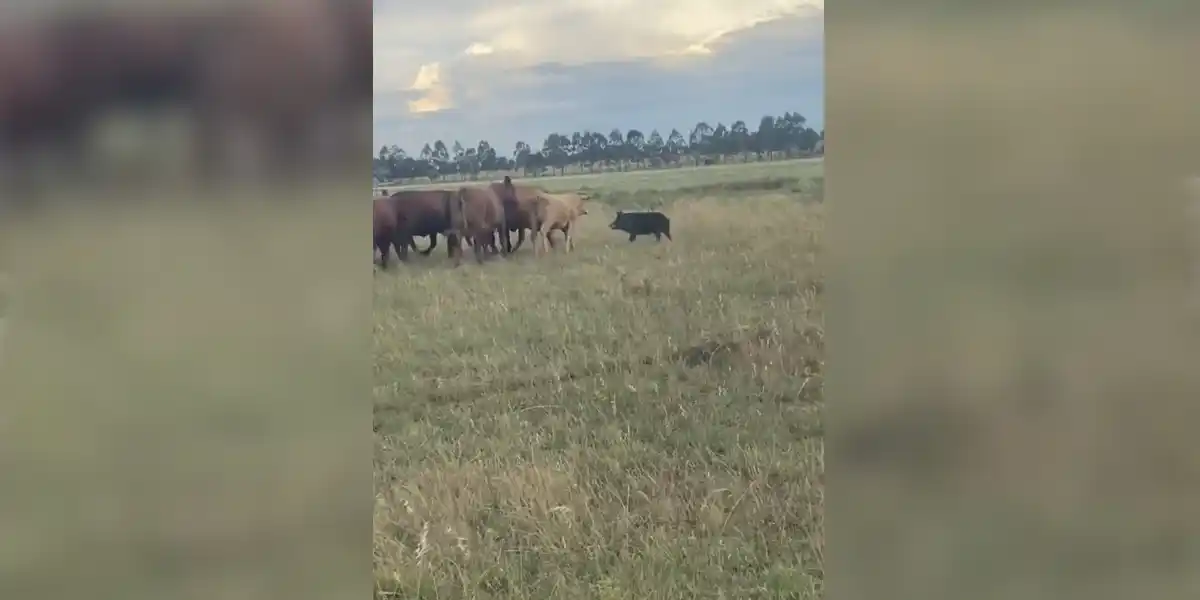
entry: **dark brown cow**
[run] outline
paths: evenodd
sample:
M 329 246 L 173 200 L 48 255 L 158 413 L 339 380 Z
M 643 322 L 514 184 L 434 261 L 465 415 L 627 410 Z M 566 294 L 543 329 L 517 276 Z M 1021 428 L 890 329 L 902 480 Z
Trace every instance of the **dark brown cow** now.
M 275 176 L 307 175 L 309 167 L 318 167 L 324 162 L 311 160 L 330 156 L 317 152 L 323 141 L 322 135 L 346 110 L 369 105 L 370 94 L 363 95 L 362 66 L 364 39 L 360 39 L 371 13 L 367 0 L 293 0 L 287 3 L 251 4 L 240 6 L 223 25 L 221 42 L 208 47 L 197 70 L 196 87 L 202 166 L 209 171 L 225 169 L 221 157 L 224 143 L 246 123 L 253 124 L 253 132 L 260 134 Z
M 320 173 L 325 167 L 356 168 L 352 150 L 364 142 L 355 136 L 369 130 L 356 124 L 370 107 L 372 72 L 372 4 L 370 0 L 293 0 L 286 2 L 244 4 L 222 11 L 218 38 L 208 41 L 192 78 L 192 95 L 199 123 L 201 164 L 209 173 L 225 171 L 221 155 L 229 134 L 238 135 L 244 123 L 259 135 L 274 175 L 289 177 Z
M 454 192 L 444 190 L 400 190 L 389 196 L 395 206 L 398 222 L 397 226 L 401 239 L 410 247 L 424 256 L 431 254 L 438 244 L 437 235 L 444 235 L 451 229 L 447 209 L 447 197 Z M 417 250 L 413 238 L 426 236 L 431 242 L 426 250 Z M 453 258 L 453 240 L 448 239 L 447 254 Z M 403 250 L 401 256 L 403 261 L 407 259 L 407 250 Z
M 167 20 L 143 13 L 141 20 L 116 19 L 114 12 L 94 9 L 90 12 L 73 11 L 59 16 L 29 19 L 0 31 L 0 155 L 8 185 L 15 185 L 24 192 L 32 192 L 32 172 L 35 150 L 45 148 L 79 168 L 89 166 L 84 160 L 84 141 L 93 120 L 113 106 L 149 107 L 171 96 L 170 87 L 182 88 L 181 81 L 188 70 L 173 56 L 192 39 L 173 30 Z
M 29 159 L 36 144 L 56 143 L 77 138 L 74 113 L 79 110 L 61 91 L 61 78 L 58 65 L 52 58 L 48 39 L 37 28 L 27 24 L 27 29 L 11 26 L 0 29 L 0 169 L 0 179 L 8 189 L 0 192 L 5 202 L 26 201 L 27 185 L 29 172 Z
M 149 109 L 169 105 L 184 105 L 193 100 L 201 57 L 220 41 L 218 12 L 180 9 L 139 9 L 135 12 L 93 7 L 25 20 L 0 30 L 0 162 L 25 184 L 33 183 L 26 174 L 34 149 L 43 145 L 75 163 L 77 168 L 87 166 L 83 147 L 91 123 L 113 108 Z
M 374 229 L 377 238 L 382 227 L 386 227 L 391 231 L 390 235 L 396 238 L 395 248 L 398 256 L 404 261 L 407 257 L 407 249 L 427 256 L 432 249 L 431 247 L 423 251 L 418 248 L 411 236 L 400 238 L 399 233 L 398 220 L 395 200 L 386 195 L 373 195 L 374 209 L 373 213 Z
M 462 187 L 447 198 L 450 231 L 462 239 L 470 239 L 477 263 L 482 264 L 484 253 L 489 247 L 495 248 L 495 235 L 507 233 L 506 211 L 500 198 L 488 187 Z M 458 251 L 454 252 L 455 266 L 460 266 L 462 258 L 462 249 L 458 243 L 450 243 L 452 249 L 457 247 Z
M 390 250 L 394 245 L 398 254 L 402 254 L 402 249 L 397 238 L 397 220 L 393 202 L 388 198 L 374 198 L 373 203 L 373 249 L 379 251 L 380 255 L 379 263 L 382 269 L 386 270 L 388 266 Z

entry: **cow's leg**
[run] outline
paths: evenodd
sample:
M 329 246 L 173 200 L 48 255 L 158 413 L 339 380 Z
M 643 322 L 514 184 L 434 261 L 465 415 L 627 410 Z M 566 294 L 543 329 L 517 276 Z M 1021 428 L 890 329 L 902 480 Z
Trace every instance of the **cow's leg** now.
M 500 245 L 498 239 L 501 229 L 497 228 L 488 234 L 488 248 L 490 256 L 496 256 L 500 255 Z
M 483 265 L 484 260 L 484 250 L 486 242 L 483 234 L 477 234 L 473 236 L 473 251 L 477 264 Z
M 450 258 L 452 259 L 454 267 L 459 267 L 461 264 L 463 250 L 461 246 L 461 238 L 457 235 L 447 235 L 447 251 Z
M 512 248 L 511 251 L 515 251 L 519 249 L 523 243 L 525 239 L 525 228 L 517 228 L 518 237 L 517 242 Z
M 629 238 L 629 242 L 633 242 L 636 240 L 637 236 L 638 235 L 634 233 L 630 233 Z
M 571 252 L 574 248 L 574 244 L 572 235 L 570 229 L 570 224 L 567 224 L 563 229 L 566 244 L 565 245 L 567 252 Z
M 380 253 L 380 266 L 382 270 L 387 270 L 388 266 L 390 249 L 390 244 L 387 240 L 381 243 L 377 241 L 376 245 Z
M 409 257 L 408 253 L 410 244 L 411 246 L 413 239 L 411 236 L 403 235 L 397 235 L 393 242 L 396 247 L 397 255 L 402 262 L 407 262 Z

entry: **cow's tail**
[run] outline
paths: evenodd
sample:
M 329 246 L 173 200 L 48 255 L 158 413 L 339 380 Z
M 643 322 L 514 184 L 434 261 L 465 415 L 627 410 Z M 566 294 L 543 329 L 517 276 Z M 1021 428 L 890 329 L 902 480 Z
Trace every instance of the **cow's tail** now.
M 499 226 L 495 233 L 498 244 L 497 250 L 502 251 L 506 256 L 509 252 L 506 242 L 509 231 L 508 229 L 507 210 L 502 200 L 499 206 L 499 211 L 498 220 Z
M 465 202 L 465 189 L 460 188 L 456 190 L 449 190 L 444 193 L 444 205 L 445 221 L 447 228 L 444 234 L 449 238 L 452 236 L 456 237 L 466 230 L 466 217 L 464 208 Z

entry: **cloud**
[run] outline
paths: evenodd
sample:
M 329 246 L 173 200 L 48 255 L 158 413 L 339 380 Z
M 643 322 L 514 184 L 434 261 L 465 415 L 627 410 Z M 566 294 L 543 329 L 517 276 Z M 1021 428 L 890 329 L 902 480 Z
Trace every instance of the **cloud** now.
M 485 44 L 476 42 L 469 46 L 465 51 L 466 54 L 474 56 L 480 56 L 493 54 L 495 50 L 492 46 Z
M 794 0 L 722 0 L 666 1 L 654 4 L 619 0 L 516 0 L 501 11 L 481 2 L 469 11 L 470 0 L 458 0 L 460 13 L 445 8 L 413 17 L 400 35 L 399 21 L 388 21 L 388 0 L 376 0 L 376 140 L 418 151 L 424 142 L 439 139 L 472 143 L 482 137 L 507 152 L 519 138 L 538 146 L 548 133 L 633 127 L 663 130 L 691 128 L 699 120 L 732 122 L 741 119 L 754 129 L 760 116 L 798 109 L 817 126 L 823 121 L 823 3 Z M 452 28 L 437 35 L 416 29 L 435 22 Z M 414 50 L 416 43 L 435 38 L 440 46 Z M 379 74 L 392 70 L 408 70 L 407 76 Z M 380 39 L 393 40 L 390 48 L 378 46 Z M 419 82 L 429 83 L 417 94 Z M 418 115 L 408 109 L 426 109 Z
M 452 107 L 451 90 L 442 82 L 440 63 L 435 62 L 421 66 L 410 89 L 421 94 L 418 98 L 408 101 L 409 112 L 416 113 L 427 113 L 441 111 Z

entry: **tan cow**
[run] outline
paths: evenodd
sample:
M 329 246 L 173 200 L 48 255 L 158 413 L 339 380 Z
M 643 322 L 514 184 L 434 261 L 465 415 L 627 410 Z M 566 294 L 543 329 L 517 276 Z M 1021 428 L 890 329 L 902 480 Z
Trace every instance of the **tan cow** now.
M 507 233 L 507 224 L 504 207 L 500 197 L 488 187 L 472 187 L 461 187 L 455 192 L 446 197 L 448 222 L 447 237 L 455 236 L 459 239 L 470 239 L 477 263 L 482 264 L 484 251 L 490 248 L 495 249 L 494 235 Z M 460 266 L 463 252 L 460 243 L 451 243 L 450 247 L 455 259 L 455 266 Z
M 531 230 L 531 240 L 536 254 L 549 250 L 553 245 L 550 236 L 554 230 L 563 231 L 566 244 L 565 248 L 568 253 L 574 249 L 574 243 L 571 228 L 579 217 L 587 214 L 585 203 L 587 196 L 577 193 L 555 193 L 543 192 L 537 195 L 532 213 Z M 539 237 L 543 238 L 539 244 Z

